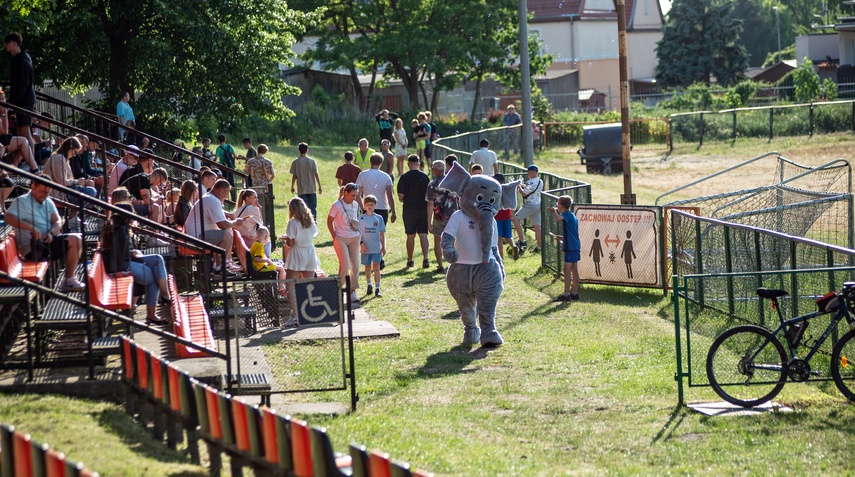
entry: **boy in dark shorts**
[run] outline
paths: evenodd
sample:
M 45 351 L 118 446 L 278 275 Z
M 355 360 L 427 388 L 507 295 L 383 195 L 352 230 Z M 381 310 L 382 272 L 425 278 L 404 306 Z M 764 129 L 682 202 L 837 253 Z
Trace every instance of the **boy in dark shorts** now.
M 512 237 L 513 226 L 512 225 L 513 209 L 507 208 L 503 208 L 496 214 L 495 219 L 497 226 L 499 243 L 497 245 L 499 250 L 500 256 L 504 259 L 503 243 L 509 245 L 508 251 L 516 261 L 519 257 L 519 250 L 516 246 Z M 498 173 L 493 176 L 500 184 L 505 184 L 505 175 Z M 473 166 L 478 165 L 473 163 Z
M 578 231 L 578 220 L 571 210 L 572 204 L 572 198 L 566 195 L 559 197 L 556 207 L 550 207 L 546 210 L 551 212 L 557 220 L 563 224 L 563 235 L 549 233 L 552 237 L 562 243 L 562 249 L 564 253 L 564 293 L 554 300 L 561 302 L 579 300 L 579 281 L 577 264 L 580 259 L 581 247 Z

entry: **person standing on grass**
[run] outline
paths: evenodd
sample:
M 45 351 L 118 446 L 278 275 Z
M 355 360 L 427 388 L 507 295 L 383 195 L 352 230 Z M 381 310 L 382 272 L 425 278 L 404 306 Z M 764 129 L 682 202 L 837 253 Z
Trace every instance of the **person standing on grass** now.
M 245 172 L 251 179 L 251 183 L 253 187 L 261 187 L 265 188 L 272 183 L 275 176 L 275 171 L 271 161 L 265 157 L 269 150 L 267 145 L 261 143 L 258 147 L 257 153 L 253 158 L 248 158 L 245 164 Z
M 507 112 L 503 118 L 503 125 L 507 127 L 506 134 L 508 145 L 508 150 L 513 149 L 513 153 L 518 155 L 520 146 L 520 128 L 515 128 L 509 127 L 518 125 L 522 123 L 522 120 L 520 116 L 515 110 L 515 106 L 512 104 L 507 107 Z
M 499 172 L 497 156 L 495 152 L 489 149 L 490 143 L 487 139 L 482 139 L 480 142 L 480 148 L 472 153 L 469 161 L 469 165 L 477 164 L 481 165 L 483 173 L 487 175 L 492 176 Z
M 395 122 L 395 128 L 393 132 L 393 138 L 395 142 L 395 151 L 397 172 L 399 176 L 403 174 L 403 166 L 407 153 L 408 140 L 406 131 L 403 127 L 403 120 L 399 117 Z
M 335 176 L 340 187 L 350 183 L 355 183 L 361 171 L 360 167 L 353 164 L 354 154 L 350 151 L 348 151 L 343 155 L 345 163 L 338 167 Z
M 313 217 L 317 217 L 317 195 L 322 193 L 322 188 L 318 173 L 317 164 L 315 160 L 307 155 L 309 148 L 307 143 L 302 142 L 297 146 L 300 156 L 291 163 L 290 170 L 292 175 L 291 192 L 296 193 L 304 201 L 311 212 Z
M 381 141 L 386 140 L 391 142 L 392 138 L 394 122 L 400 117 L 396 114 L 389 111 L 385 109 L 378 113 L 375 117 L 379 127 L 379 134 Z
M 339 263 L 338 275 L 344 287 L 344 276 L 349 274 L 352 293 L 350 294 L 351 303 L 356 303 L 360 301 L 355 290 L 358 289 L 360 244 L 359 221 L 359 207 L 356 199 L 359 193 L 359 186 L 354 183 L 349 183 L 341 188 L 341 197 L 332 206 L 328 215 L 327 224 Z
M 384 160 L 380 168 L 380 170 L 386 173 L 394 183 L 394 174 L 395 158 L 394 154 L 390 150 L 391 144 L 389 140 L 383 139 L 381 142 L 381 154 Z
M 236 191 L 235 188 L 234 173 L 231 171 L 235 169 L 235 158 L 236 154 L 232 145 L 226 143 L 226 136 L 222 134 L 217 136 L 218 146 L 215 152 L 220 164 L 229 169 L 221 169 L 223 176 L 229 183 L 232 187 L 230 194 L 231 194 L 231 200 L 235 200 Z
M 581 257 L 581 246 L 578 229 L 578 221 L 572 210 L 572 199 L 569 195 L 559 197 L 556 207 L 551 207 L 547 209 L 562 225 L 562 235 L 550 233 L 550 235 L 561 243 L 564 254 L 564 292 L 555 299 L 555 301 L 563 302 L 580 299 L 579 292 L 579 286 L 578 263 Z
M 8 101 L 12 105 L 22 108 L 28 111 L 33 111 L 36 106 L 36 99 L 34 87 L 34 70 L 32 60 L 28 53 L 22 50 L 23 38 L 18 32 L 10 32 L 4 39 L 5 50 L 11 55 L 10 68 L 10 82 L 11 90 Z M 29 146 L 34 146 L 35 142 L 31 132 L 32 116 L 15 111 L 15 120 L 17 136 L 27 139 Z
M 529 218 L 535 231 L 536 243 L 532 251 L 535 253 L 539 252 L 541 244 L 541 227 L 540 194 L 543 189 L 543 182 L 538 176 L 538 167 L 535 165 L 530 165 L 527 169 L 528 178 L 525 183 L 521 183 L 518 188 L 521 195 L 524 201 L 523 205 L 516 213 L 512 220 L 518 235 L 518 244 L 521 253 L 526 247 L 524 231 L 521 224 L 522 220 Z
M 441 160 L 435 160 L 432 165 L 431 170 L 433 179 L 429 184 L 426 193 L 428 225 L 428 230 L 434 237 L 434 249 L 437 266 L 435 273 L 445 273 L 442 254 L 441 237 L 450 217 L 458 208 L 458 199 L 455 193 L 447 189 L 440 189 L 439 185 L 445 176 L 446 162 Z M 451 163 L 456 162 L 456 156 L 450 155 L 455 158 Z
M 397 189 L 398 196 L 402 204 L 403 221 L 406 235 L 407 267 L 415 266 L 413 259 L 415 238 L 418 233 L 423 259 L 422 268 L 429 268 L 428 252 L 429 246 L 427 235 L 428 231 L 428 219 L 426 195 L 430 180 L 427 175 L 418 169 L 419 163 L 419 157 L 414 154 L 409 156 L 408 161 L 409 171 L 400 177 Z
M 371 156 L 375 154 L 375 150 L 369 148 L 369 141 L 365 138 L 361 138 L 358 142 L 358 149 L 355 155 L 354 164 L 362 170 L 368 169 L 369 165 L 369 161 Z
M 519 251 L 514 242 L 512 236 L 512 224 L 513 210 L 509 208 L 501 208 L 495 217 L 498 234 L 498 241 L 497 245 L 500 255 L 504 260 L 503 249 L 503 244 L 507 244 L 511 246 L 512 254 L 512 258 L 516 261 L 519 257 Z M 493 176 L 500 184 L 504 184 L 506 181 L 505 175 L 498 173 Z
M 381 297 L 380 264 L 386 252 L 385 223 L 381 216 L 374 213 L 377 202 L 377 198 L 372 195 L 366 195 L 363 200 L 363 208 L 365 212 L 359 218 L 361 262 L 364 268 L 367 284 L 367 296 L 371 296 L 373 292 L 376 297 Z M 372 270 L 376 287 L 372 289 Z

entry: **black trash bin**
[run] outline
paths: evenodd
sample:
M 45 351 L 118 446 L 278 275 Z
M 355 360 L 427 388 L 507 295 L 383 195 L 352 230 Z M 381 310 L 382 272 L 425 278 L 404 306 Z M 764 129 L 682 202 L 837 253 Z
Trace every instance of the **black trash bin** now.
M 591 173 L 601 173 L 605 174 L 622 173 L 623 169 L 622 156 L 621 123 L 617 123 L 587 126 L 583 126 L 583 140 L 584 147 L 578 150 L 581 159 L 581 163 L 586 165 L 586 172 Z

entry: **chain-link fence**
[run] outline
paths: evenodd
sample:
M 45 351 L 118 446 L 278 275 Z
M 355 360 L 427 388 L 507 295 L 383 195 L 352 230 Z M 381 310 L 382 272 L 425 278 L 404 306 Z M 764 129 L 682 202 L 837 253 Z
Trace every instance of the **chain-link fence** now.
M 235 321 L 238 332 L 232 337 L 237 373 L 242 379 L 233 378 L 232 385 L 237 394 L 264 394 L 347 390 L 347 379 L 352 377 L 352 317 L 338 279 L 333 277 L 279 281 L 267 279 L 257 279 L 247 282 L 236 282 L 229 285 L 229 299 L 233 302 L 231 320 Z M 280 292 L 280 286 L 286 286 L 287 294 Z
M 767 300 L 761 300 L 755 291 L 758 287 L 789 290 L 789 295 L 778 299 L 785 320 L 817 310 L 816 300 L 830 291 L 840 291 L 844 282 L 855 279 L 855 267 L 848 267 L 717 274 L 687 275 L 677 280 L 674 297 L 678 374 L 681 398 L 684 377 L 689 387 L 704 387 L 709 385 L 706 369 L 707 354 L 714 340 L 726 330 L 737 325 L 752 324 L 774 330 L 780 323 L 776 312 Z M 826 381 L 831 379 L 829 369 L 831 351 L 838 338 L 848 331 L 848 324 L 843 320 L 818 349 L 817 353 L 810 361 L 810 369 L 821 372 L 819 376 L 811 376 L 809 381 Z M 835 314 L 826 314 L 812 318 L 796 351 L 801 357 L 818 342 Z M 846 261 L 852 263 L 852 254 Z M 778 339 L 787 339 L 779 334 Z

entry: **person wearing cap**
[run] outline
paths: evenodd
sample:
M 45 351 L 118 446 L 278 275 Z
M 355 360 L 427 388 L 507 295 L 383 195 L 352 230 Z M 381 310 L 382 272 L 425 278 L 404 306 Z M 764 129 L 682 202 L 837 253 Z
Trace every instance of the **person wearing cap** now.
M 381 112 L 374 116 L 379 126 L 379 135 L 381 140 L 388 140 L 391 145 L 393 128 L 396 121 L 399 117 L 396 113 L 390 113 L 387 109 L 383 109 Z
M 440 189 L 439 185 L 445 176 L 447 161 L 437 160 L 432 163 L 431 169 L 433 180 L 429 183 L 426 194 L 428 221 L 428 231 L 434 235 L 434 251 L 437 264 L 436 273 L 445 273 L 442 254 L 441 237 L 451 215 L 458 210 L 458 198 L 455 192 L 447 189 Z M 452 159 L 447 162 L 453 164 L 456 160 L 456 156 L 449 155 Z
M 139 158 L 139 149 L 134 144 L 126 148 L 121 160 L 117 162 L 110 174 L 108 182 L 108 196 L 121 184 L 120 179 L 123 173 L 132 166 L 136 164 Z
M 477 164 L 481 165 L 483 173 L 487 175 L 492 176 L 498 172 L 498 162 L 496 153 L 489 149 L 490 143 L 488 139 L 482 139 L 480 142 L 480 149 L 473 152 L 471 156 L 470 155 L 469 165 Z
M 397 187 L 398 198 L 402 203 L 402 210 L 404 226 L 406 235 L 407 267 L 412 267 L 414 263 L 413 258 L 416 233 L 418 234 L 423 258 L 422 268 L 429 268 L 428 252 L 429 246 L 427 235 L 428 231 L 428 219 L 426 195 L 430 180 L 426 174 L 419 170 L 419 156 L 412 153 L 408 158 L 408 164 L 409 170 L 400 177 Z
M 529 218 L 535 231 L 536 244 L 532 251 L 535 253 L 539 252 L 541 244 L 541 225 L 540 194 L 543 189 L 543 182 L 538 176 L 539 171 L 537 165 L 530 165 L 527 169 L 528 179 L 518 187 L 524 202 L 522 207 L 517 211 L 512 220 L 518 235 L 518 245 L 520 252 L 524 251 L 527 245 L 525 239 L 524 231 L 520 221 Z
M 521 124 L 522 122 L 520 115 L 516 113 L 515 106 L 512 104 L 507 106 L 507 111 L 503 118 L 503 126 L 513 126 Z M 513 149 L 514 155 L 519 153 L 519 147 L 520 128 L 508 128 L 507 132 L 507 136 L 509 143 L 509 148 Z

